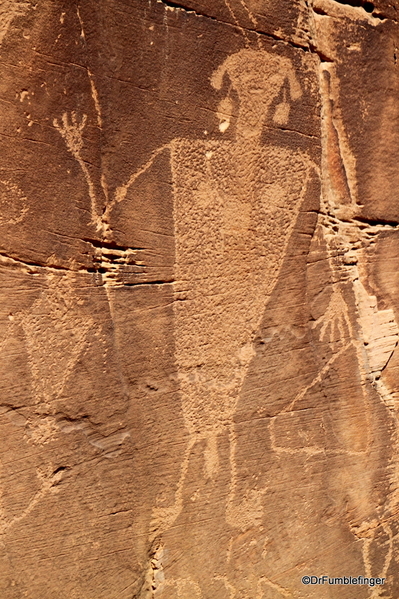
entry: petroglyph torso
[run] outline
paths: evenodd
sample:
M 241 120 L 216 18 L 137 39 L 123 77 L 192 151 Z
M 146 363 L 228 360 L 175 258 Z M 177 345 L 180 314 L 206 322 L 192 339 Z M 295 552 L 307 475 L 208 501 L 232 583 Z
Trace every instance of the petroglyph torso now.
M 245 145 L 232 142 L 176 140 L 172 144 L 172 164 L 174 187 L 174 210 L 176 245 L 176 288 L 174 308 L 176 337 L 176 353 L 186 425 L 190 433 L 205 437 L 220 432 L 221 426 L 231 420 L 240 388 L 253 353 L 252 342 L 285 255 L 289 238 L 300 209 L 311 167 L 310 161 L 299 153 L 280 148 L 271 148 L 249 143 Z

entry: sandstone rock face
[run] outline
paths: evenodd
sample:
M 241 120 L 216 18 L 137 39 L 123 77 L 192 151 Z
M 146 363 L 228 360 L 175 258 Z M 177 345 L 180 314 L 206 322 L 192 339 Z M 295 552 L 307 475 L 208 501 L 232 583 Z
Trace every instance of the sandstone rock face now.
M 394 0 L 33 0 L 1 0 L 0 5 L 1 102 L 0 221 L 0 426 L 1 430 L 0 599 L 159 599 L 398 598 L 399 476 L 399 170 L 397 157 L 399 142 L 399 4 Z M 384 578 L 384 584 L 303 584 L 302 576 Z

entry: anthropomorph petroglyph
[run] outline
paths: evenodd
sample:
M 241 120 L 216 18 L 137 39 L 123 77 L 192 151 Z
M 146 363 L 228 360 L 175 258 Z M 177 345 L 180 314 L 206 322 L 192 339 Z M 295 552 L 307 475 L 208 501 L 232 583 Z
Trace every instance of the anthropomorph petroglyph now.
M 28 1 L 24 0 L 2 0 L 0 7 L 0 47 L 4 39 L 14 18 L 24 15 L 29 9 L 33 7 L 33 2 Z
M 399 341 L 399 328 L 393 309 L 389 307 L 382 309 L 378 306 L 377 298 L 369 292 L 367 265 L 370 259 L 368 252 L 380 234 L 392 233 L 392 228 L 383 224 L 368 224 L 358 219 L 361 208 L 357 200 L 356 163 L 350 149 L 339 108 L 339 94 L 337 79 L 333 65 L 323 63 L 321 70 L 321 84 L 323 104 L 322 125 L 324 184 L 318 226 L 318 230 L 325 246 L 332 284 L 330 298 L 324 313 L 311 325 L 317 337 L 330 346 L 330 357 L 319 370 L 313 380 L 296 395 L 279 414 L 270 420 L 271 448 L 279 455 L 297 455 L 312 456 L 316 454 L 332 455 L 341 454 L 365 459 L 370 449 L 372 418 L 371 405 L 375 392 L 390 414 L 394 430 L 394 457 L 389 469 L 392 489 L 396 488 L 399 468 L 397 460 L 399 421 L 397 402 L 384 381 L 383 373 Z M 300 409 L 300 402 L 315 385 L 322 382 L 343 355 L 351 355 L 361 383 L 356 401 L 364 403 L 356 406 L 358 415 L 354 420 L 353 434 L 344 438 L 341 447 L 335 448 L 305 444 L 301 447 L 290 447 L 277 437 L 277 424 L 280 418 L 286 427 L 289 422 L 288 417 L 293 417 L 289 426 L 299 428 L 294 411 Z M 363 540 L 362 555 L 366 576 L 371 576 L 372 568 L 370 556 L 376 539 L 376 530 L 383 530 L 386 536 L 386 550 L 381 577 L 385 577 L 392 561 L 393 541 L 390 520 L 397 511 L 398 499 L 397 493 L 393 490 L 384 506 L 368 505 L 372 518 L 356 512 L 362 503 L 358 487 L 353 491 L 348 491 L 348 495 L 353 494 L 350 529 L 357 539 Z M 351 297 L 356 310 L 355 315 L 349 315 L 346 297 Z M 362 435 L 361 444 L 353 445 L 361 421 Z M 340 169 L 330 168 L 341 161 L 345 177 L 340 176 Z M 373 589 L 371 597 L 379 597 L 381 589 Z M 366 492 L 365 504 L 369 500 Z
M 93 326 L 93 321 L 82 314 L 80 308 L 81 301 L 73 291 L 70 278 L 66 276 L 62 277 L 52 275 L 48 276 L 48 288 L 24 315 L 18 320 L 25 334 L 36 399 L 37 403 L 47 403 L 60 395 L 71 372 L 85 345 L 88 332 Z
M 9 180 L 0 180 L 0 226 L 5 225 L 15 225 L 23 221 L 28 211 L 28 201 L 20 188 L 16 184 Z
M 73 370 L 87 343 L 87 336 L 90 330 L 94 328 L 94 321 L 83 314 L 81 306 L 82 301 L 73 289 L 73 276 L 51 273 L 47 274 L 47 287 L 29 309 L 12 316 L 0 348 L 0 352 L 18 328 L 22 329 L 24 335 L 32 379 L 32 389 L 34 397 L 34 404 L 40 416 L 36 422 L 31 422 L 29 428 L 29 439 L 33 442 L 45 442 L 50 440 L 58 430 L 52 417 L 51 402 L 59 398 Z
M 245 505 L 244 511 L 236 503 L 235 436 L 233 418 L 242 384 L 254 353 L 253 341 L 269 297 L 274 287 L 285 256 L 289 239 L 315 168 L 306 154 L 261 144 L 261 135 L 272 104 L 287 82 L 292 101 L 301 97 L 301 89 L 289 59 L 260 50 L 245 49 L 228 57 L 210 78 L 214 89 L 222 89 L 224 82 L 230 83 L 229 93 L 220 103 L 217 113 L 220 121 L 219 129 L 223 133 L 235 122 L 235 141 L 174 139 L 169 145 L 173 178 L 175 236 L 176 252 L 174 305 L 176 358 L 184 419 L 189 435 L 173 506 L 154 509 L 153 535 L 168 528 L 182 510 L 182 493 L 192 450 L 196 442 L 204 443 L 205 476 L 215 477 L 218 470 L 218 435 L 228 431 L 230 443 L 231 488 L 227 508 L 227 518 L 230 524 L 237 526 L 248 524 L 247 520 L 259 523 L 262 515 L 261 500 L 265 490 L 253 490 L 247 497 L 241 498 Z M 287 122 L 289 105 L 286 93 L 272 116 L 280 123 Z M 234 104 L 230 94 L 233 89 L 239 100 L 236 120 L 233 116 Z
M 364 403 L 364 413 L 368 414 L 367 385 L 371 383 L 377 389 L 382 400 L 387 404 L 387 393 L 382 393 L 381 373 L 388 362 L 398 342 L 399 330 L 392 309 L 378 310 L 376 297 L 369 294 L 366 289 L 366 276 L 362 268 L 362 262 L 366 262 L 364 251 L 377 235 L 386 231 L 387 227 L 383 225 L 370 226 L 357 220 L 360 208 L 357 199 L 356 164 L 350 148 L 339 107 L 339 93 L 337 79 L 333 65 L 323 63 L 321 70 L 321 86 L 323 103 L 322 126 L 324 181 L 321 210 L 318 224 L 326 247 L 333 285 L 329 302 L 325 312 L 312 325 L 321 341 L 329 342 L 334 351 L 313 380 L 290 401 L 280 414 L 290 413 L 314 385 L 321 382 L 339 357 L 354 348 L 362 384 L 362 395 Z M 270 430 L 273 449 L 278 453 L 318 453 L 327 451 L 324 447 L 305 447 L 293 449 L 284 447 L 276 442 L 275 427 L 277 416 L 271 419 Z M 351 288 L 357 310 L 357 319 L 350 318 L 347 304 L 344 298 L 345 289 Z M 359 453 L 347 447 L 335 451 L 348 454 Z M 338 170 L 331 167 L 341 161 L 345 177 Z M 368 439 L 369 431 L 366 426 L 364 439 Z M 365 453 L 367 442 L 360 452 Z

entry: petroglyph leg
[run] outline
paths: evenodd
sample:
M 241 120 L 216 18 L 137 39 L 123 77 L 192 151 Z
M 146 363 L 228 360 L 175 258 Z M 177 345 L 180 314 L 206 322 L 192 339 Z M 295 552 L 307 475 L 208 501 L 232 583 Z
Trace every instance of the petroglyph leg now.
M 216 433 L 210 434 L 206 437 L 206 446 L 204 451 L 205 469 L 205 474 L 207 478 L 214 478 L 217 473 L 219 469 L 218 444 L 217 438 L 217 434 Z
M 239 22 L 231 5 L 229 0 L 224 0 L 224 2 L 235 24 L 241 31 L 245 39 L 247 44 L 249 44 L 249 38 L 247 33 L 245 29 L 241 27 Z
M 278 592 L 281 596 L 286 597 L 292 597 L 292 593 L 289 590 L 282 587 L 268 578 L 264 576 L 259 578 L 257 585 L 257 590 L 256 599 L 263 599 L 264 595 L 264 591 L 262 589 L 262 585 L 264 584 L 268 586 Z
M 374 520 L 362 522 L 359 526 L 353 526 L 351 530 L 355 537 L 362 540 L 362 556 L 364 567 L 365 576 L 369 578 L 374 577 L 387 578 L 388 570 L 391 564 L 393 556 L 393 550 L 394 538 L 390 525 L 386 522 L 379 523 L 375 518 Z M 389 540 L 385 543 L 387 546 L 387 550 L 381 572 L 377 574 L 373 569 L 373 564 L 370 556 L 372 547 L 376 540 L 376 534 L 380 526 L 383 529 Z M 380 586 L 376 586 L 371 590 L 370 599 L 378 599 L 381 593 L 384 589 Z
M 196 437 L 191 437 L 188 442 L 181 467 L 180 475 L 175 494 L 175 501 L 172 506 L 164 507 L 156 507 L 153 509 L 152 518 L 150 525 L 150 541 L 161 535 L 166 531 L 171 528 L 177 518 L 180 514 L 183 508 L 183 491 L 189 465 L 191 452 L 197 441 Z
M 24 220 L 29 210 L 28 205 L 28 200 L 20 188 L 10 180 L 0 180 L 0 225 L 16 225 Z
M 255 27 L 257 25 L 257 21 L 255 17 L 251 11 L 249 9 L 245 1 L 244 0 L 240 0 L 240 4 L 242 5 L 244 9 L 247 13 L 250 20 Z
M 223 576 L 217 575 L 213 577 L 215 578 L 213 579 L 222 581 L 226 589 L 229 593 L 230 595 L 229 599 L 236 599 L 237 594 L 237 590 L 236 589 L 229 581 L 227 577 L 228 576 Z
M 253 526 L 257 527 L 262 524 L 263 514 L 263 507 L 262 505 L 263 497 L 268 488 L 249 490 L 243 497 L 237 498 L 237 485 L 238 481 L 237 477 L 236 454 L 237 440 L 233 423 L 229 427 L 230 457 L 230 466 L 231 470 L 230 487 L 226 507 L 226 521 L 230 526 L 244 530 Z
M 93 328 L 94 322 L 80 311 L 79 300 L 71 288 L 71 277 L 48 275 L 48 288 L 33 304 L 31 308 L 18 316 L 18 321 L 25 334 L 26 344 L 33 381 L 36 403 L 48 404 L 51 400 L 60 396 L 66 383 L 70 376 L 76 363 L 85 347 L 89 330 Z
M 313 379 L 310 383 L 303 388 L 294 398 L 287 408 L 281 411 L 284 413 L 289 412 L 293 410 L 295 405 L 305 396 L 308 391 L 318 383 L 320 383 L 327 372 L 330 368 L 333 363 L 352 346 L 352 341 L 349 341 L 338 351 L 330 358 L 324 366 Z

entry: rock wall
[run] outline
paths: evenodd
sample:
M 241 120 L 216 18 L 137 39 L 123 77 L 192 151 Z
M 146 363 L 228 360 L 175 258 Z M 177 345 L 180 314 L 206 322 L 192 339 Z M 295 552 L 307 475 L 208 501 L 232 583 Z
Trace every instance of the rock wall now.
M 399 165 L 399 56 L 398 1 L 384 0 L 0 0 L 0 144 L 0 490 L 0 599 L 168 599 L 399 598 L 398 566 L 399 508 Z M 332 579 L 358 576 L 383 579 L 377 584 Z M 304 584 L 302 576 L 325 576 L 329 579 Z

